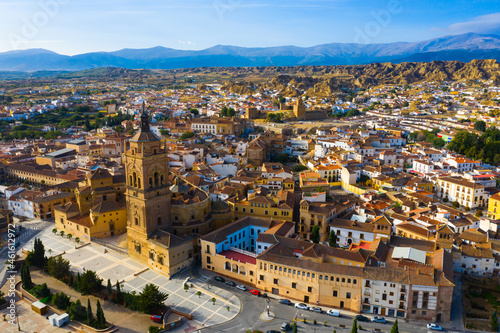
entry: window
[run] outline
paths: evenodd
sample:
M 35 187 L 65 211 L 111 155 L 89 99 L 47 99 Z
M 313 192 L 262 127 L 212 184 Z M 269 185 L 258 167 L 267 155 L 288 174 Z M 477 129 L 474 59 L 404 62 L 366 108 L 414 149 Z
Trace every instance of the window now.
M 310 286 L 309 285 L 307 289 L 310 294 L 312 291 L 312 287 Z
M 333 297 L 338 297 L 338 291 L 337 290 L 333 290 Z
M 387 294 L 383 293 L 385 294 L 382 294 L 382 300 L 386 301 L 387 299 Z
M 292 287 L 290 288 L 296 289 L 296 282 L 292 282 Z
M 279 279 L 275 278 L 274 277 L 273 282 L 276 286 L 278 284 L 278 280 Z
M 351 293 L 350 292 L 346 292 L 346 299 L 351 299 Z
M 259 276 L 260 281 L 264 281 L 264 275 L 260 275 L 260 278 Z

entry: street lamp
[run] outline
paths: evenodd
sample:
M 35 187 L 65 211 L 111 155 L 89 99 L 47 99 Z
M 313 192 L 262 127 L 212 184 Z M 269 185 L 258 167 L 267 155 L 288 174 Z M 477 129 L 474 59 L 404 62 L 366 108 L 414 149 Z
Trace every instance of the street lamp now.
M 20 330 L 20 326 L 19 317 L 20 311 L 16 309 L 15 312 L 16 319 L 18 328 L 18 331 L 22 331 Z
M 270 301 L 269 298 L 266 298 L 267 315 L 269 316 L 270 314 L 269 315 L 270 304 L 269 306 Z

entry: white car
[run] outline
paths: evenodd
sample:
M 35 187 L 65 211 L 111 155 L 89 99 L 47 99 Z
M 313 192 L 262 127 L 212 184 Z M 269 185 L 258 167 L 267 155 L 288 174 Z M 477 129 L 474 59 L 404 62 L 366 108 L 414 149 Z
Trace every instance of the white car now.
M 246 287 L 243 285 L 237 285 L 236 288 L 242 291 L 246 291 Z
M 428 329 L 437 331 L 441 331 L 443 330 L 441 326 L 437 324 L 433 323 L 428 323 L 427 326 Z
M 306 310 L 310 309 L 309 308 L 308 305 L 307 305 L 303 303 L 297 303 L 296 305 L 295 303 L 295 308 Z
M 385 318 L 384 318 L 380 316 L 376 316 L 372 318 L 371 317 L 371 322 L 382 323 L 384 323 L 385 325 L 386 321 Z
M 328 315 L 336 317 L 340 317 L 340 311 L 338 310 L 331 309 L 327 311 L 327 313 Z

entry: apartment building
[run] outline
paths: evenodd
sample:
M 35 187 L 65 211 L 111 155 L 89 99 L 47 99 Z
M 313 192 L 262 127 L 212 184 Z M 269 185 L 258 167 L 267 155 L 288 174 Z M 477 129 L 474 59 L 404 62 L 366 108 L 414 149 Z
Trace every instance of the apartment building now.
M 497 193 L 491 196 L 490 197 L 488 203 L 488 216 L 494 219 L 499 220 L 500 220 L 500 193 Z
M 484 186 L 467 180 L 461 177 L 456 177 L 447 176 L 443 177 L 439 177 L 436 183 L 437 187 L 437 193 L 440 198 L 449 200 L 451 202 L 457 202 L 464 207 L 475 208 L 485 205 L 486 201 L 487 195 L 484 191 L 485 187 Z

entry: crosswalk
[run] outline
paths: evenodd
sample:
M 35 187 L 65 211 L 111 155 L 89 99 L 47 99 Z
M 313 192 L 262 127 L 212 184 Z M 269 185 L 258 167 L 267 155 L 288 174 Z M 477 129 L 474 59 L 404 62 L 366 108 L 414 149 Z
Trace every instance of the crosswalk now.
M 203 275 L 197 279 L 199 280 L 199 281 L 203 283 L 207 283 L 210 279 L 211 278 Z

